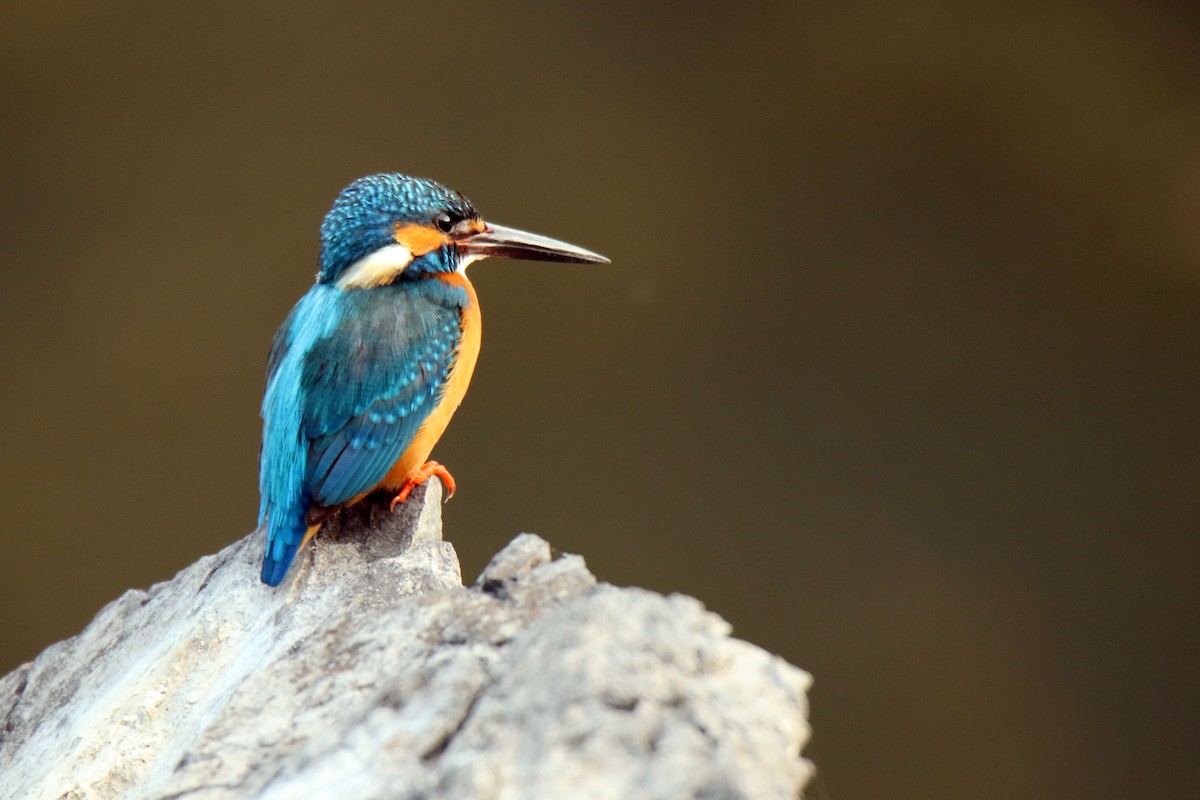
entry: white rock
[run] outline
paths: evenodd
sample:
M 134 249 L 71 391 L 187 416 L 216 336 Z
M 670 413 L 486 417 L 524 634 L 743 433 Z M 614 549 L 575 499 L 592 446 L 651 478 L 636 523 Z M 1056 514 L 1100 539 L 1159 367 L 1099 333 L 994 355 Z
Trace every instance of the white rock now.
M 271 798 L 496 798 L 798 798 L 812 770 L 799 753 L 808 738 L 805 673 L 751 645 L 729 638 L 729 626 L 694 599 L 598 584 L 577 555 L 552 560 L 547 542 L 524 533 L 495 557 L 474 587 L 464 589 L 454 548 L 441 538 L 440 487 L 434 481 L 394 515 L 368 504 L 331 523 L 281 586 L 272 590 L 258 581 L 262 534 L 251 535 L 145 592 L 130 591 L 103 609 L 81 635 L 50 647 L 0 682 L 0 798 Z

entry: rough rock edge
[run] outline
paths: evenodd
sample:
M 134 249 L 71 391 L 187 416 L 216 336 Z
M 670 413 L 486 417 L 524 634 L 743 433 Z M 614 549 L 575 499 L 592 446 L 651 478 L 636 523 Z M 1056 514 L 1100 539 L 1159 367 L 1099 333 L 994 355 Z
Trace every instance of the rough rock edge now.
M 432 482 L 393 516 L 370 502 L 334 521 L 279 589 L 270 590 L 256 581 L 262 534 L 253 534 L 145 591 L 132 590 L 104 608 L 79 636 L 54 645 L 0 681 L 0 797 L 103 798 L 336 798 L 798 797 L 812 772 L 799 753 L 807 738 L 806 674 L 757 648 L 729 637 L 729 625 L 691 598 L 598 584 L 577 555 L 552 560 L 547 542 L 523 533 L 496 555 L 470 590 L 463 587 L 453 546 L 441 540 L 440 487 Z

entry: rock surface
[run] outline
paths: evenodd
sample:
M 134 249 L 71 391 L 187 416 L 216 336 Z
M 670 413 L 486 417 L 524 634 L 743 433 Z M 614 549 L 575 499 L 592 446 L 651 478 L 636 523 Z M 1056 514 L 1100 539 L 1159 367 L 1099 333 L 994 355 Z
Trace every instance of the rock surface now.
M 268 589 L 257 580 L 263 535 L 253 534 L 146 591 L 130 591 L 103 609 L 81 635 L 50 647 L 33 662 L 0 679 L 0 798 L 338 798 L 797 798 L 812 771 L 799 752 L 808 737 L 805 673 L 752 645 L 730 638 L 728 625 L 694 599 L 596 583 L 578 555 L 553 560 L 547 542 L 523 533 L 494 558 L 474 587 L 464 589 L 454 548 L 441 538 L 440 487 L 432 481 L 393 516 L 369 504 L 332 522 L 278 590 Z

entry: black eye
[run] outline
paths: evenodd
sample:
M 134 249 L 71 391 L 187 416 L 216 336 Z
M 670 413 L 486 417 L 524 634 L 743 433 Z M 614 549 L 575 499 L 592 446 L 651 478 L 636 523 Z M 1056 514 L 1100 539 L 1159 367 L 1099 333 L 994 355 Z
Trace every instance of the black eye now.
M 437 228 L 444 233 L 450 233 L 454 227 L 455 223 L 454 218 L 449 214 L 444 212 L 439 214 L 434 221 Z

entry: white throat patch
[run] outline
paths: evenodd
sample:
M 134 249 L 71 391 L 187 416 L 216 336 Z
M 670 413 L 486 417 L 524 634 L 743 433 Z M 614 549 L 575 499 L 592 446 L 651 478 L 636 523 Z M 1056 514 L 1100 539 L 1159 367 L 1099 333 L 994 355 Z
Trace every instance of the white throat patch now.
M 484 254 L 469 254 L 460 257 L 456 271 L 461 274 L 465 274 L 466 268 L 471 264 L 486 257 Z
M 368 288 L 384 285 L 392 282 L 413 260 L 412 252 L 402 244 L 396 243 L 381 248 L 350 265 L 337 280 L 336 285 L 339 289 Z

